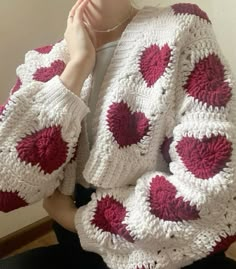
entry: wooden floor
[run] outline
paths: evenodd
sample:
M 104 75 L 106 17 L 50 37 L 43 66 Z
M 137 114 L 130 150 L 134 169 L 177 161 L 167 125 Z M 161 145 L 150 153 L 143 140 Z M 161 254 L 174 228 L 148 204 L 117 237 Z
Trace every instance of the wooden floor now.
M 34 248 L 45 246 L 51 245 L 57 243 L 57 241 L 55 235 L 53 231 L 52 231 L 47 234 L 38 238 L 38 239 L 16 250 L 8 255 L 9 256 L 20 253 L 27 250 Z
M 231 247 L 227 250 L 226 255 L 231 258 L 235 260 L 236 260 L 236 241 L 235 243 L 231 245 Z
M 8 255 L 9 256 L 34 248 L 51 245 L 57 243 L 57 241 L 55 235 L 53 231 L 52 231 L 47 234 L 30 243 L 19 249 L 13 252 Z M 228 250 L 225 254 L 231 258 L 236 260 L 236 241 Z

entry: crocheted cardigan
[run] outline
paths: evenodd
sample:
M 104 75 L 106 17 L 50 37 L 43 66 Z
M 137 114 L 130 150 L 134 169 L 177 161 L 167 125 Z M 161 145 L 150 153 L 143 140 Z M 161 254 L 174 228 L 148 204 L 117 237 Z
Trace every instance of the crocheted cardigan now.
M 219 47 L 208 15 L 198 5 L 181 3 L 161 8 L 147 6 L 140 10 L 123 32 L 107 70 L 99 95 L 93 120 L 95 140 L 92 150 L 88 151 L 85 117 L 89 110 L 87 102 L 91 88 L 92 74 L 86 79 L 79 97 L 66 89 L 59 77 L 69 60 L 69 53 L 64 39 L 56 44 L 28 51 L 24 63 L 17 68 L 17 83 L 12 89 L 7 103 L 1 108 L 0 125 L 0 210 L 6 212 L 35 202 L 50 195 L 58 187 L 64 194 L 72 194 L 76 182 L 96 186 L 96 191 L 88 204 L 78 209 L 75 218 L 75 223 L 83 248 L 100 254 L 111 269 L 180 268 L 213 253 L 224 250 L 236 239 L 236 186 L 235 175 L 236 107 L 235 84 L 232 72 Z

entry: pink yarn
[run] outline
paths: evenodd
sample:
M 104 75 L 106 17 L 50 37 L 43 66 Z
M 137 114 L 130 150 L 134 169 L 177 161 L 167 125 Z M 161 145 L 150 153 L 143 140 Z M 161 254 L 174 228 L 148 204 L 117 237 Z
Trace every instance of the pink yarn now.
M 0 211 L 1 211 L 6 213 L 21 207 L 27 206 L 28 205 L 23 199 L 18 196 L 18 192 L 8 192 L 0 191 Z
M 109 128 L 113 135 L 115 139 L 121 148 L 124 147 L 129 146 L 133 144 L 137 144 L 147 134 L 149 130 L 149 121 L 146 117 L 144 113 L 140 112 L 133 112 L 133 114 L 127 104 L 123 100 L 119 103 L 115 103 L 111 104 L 107 113 L 107 120 Z
M 214 54 L 211 54 L 198 62 L 195 67 L 188 79 L 186 84 L 184 87 L 189 94 L 200 101 L 207 104 L 208 106 L 212 105 L 218 107 L 222 106 L 226 106 L 231 97 L 231 92 L 232 90 L 228 83 L 229 82 L 225 82 L 224 73 L 224 67 L 220 60 L 218 56 Z
M 166 221 L 176 221 L 174 222 L 180 221 L 195 220 L 199 218 L 199 213 L 197 210 L 196 206 L 191 206 L 189 201 L 185 202 L 183 197 L 176 198 L 176 194 L 177 192 L 175 186 L 173 185 L 162 176 L 157 176 L 152 179 L 150 186 L 150 195 L 149 199 L 150 207 L 151 208 L 150 212 L 157 217 Z
M 62 139 L 61 132 L 61 126 L 51 126 L 53 127 L 45 128 L 25 137 L 20 141 L 18 143 L 17 147 L 16 147 L 18 154 L 19 159 L 23 162 L 29 163 L 34 166 L 35 165 L 39 166 L 44 172 L 50 174 L 54 171 L 58 169 L 59 167 L 65 163 L 67 156 L 67 149 L 68 151 L 67 143 Z
M 99 201 L 97 203 L 97 207 L 95 212 L 94 217 L 91 223 L 95 225 L 100 229 L 104 231 L 109 232 L 113 234 L 118 235 L 124 238 L 128 241 L 130 242 L 134 242 L 133 238 L 131 236 L 127 230 L 126 225 L 122 223 L 126 215 L 126 210 L 122 204 L 114 199 L 115 198 L 107 196 L 103 198 Z
M 221 240 L 220 242 L 216 242 L 216 244 L 211 254 L 214 254 L 218 252 L 225 251 L 229 248 L 230 245 L 236 241 L 236 235 L 232 235 L 234 236 L 227 236 L 226 238 L 222 237 L 221 236 Z
M 0 105 L 0 116 L 1 116 L 6 108 L 6 106 L 8 103 L 10 99 L 9 97 L 3 105 Z M 3 119 L 0 119 L 0 123 L 2 120 Z
M 77 155 L 78 151 L 77 153 L 78 149 L 78 146 L 79 142 L 78 140 L 74 148 L 74 150 L 75 150 L 73 155 L 69 163 L 71 163 L 76 160 Z
M 171 50 L 167 43 L 161 49 L 158 45 L 154 44 L 144 50 L 141 56 L 140 63 L 139 71 L 140 71 L 143 77 L 143 78 L 147 84 L 147 88 L 153 86 L 156 82 L 164 73 L 170 61 L 171 55 Z
M 195 15 L 211 23 L 211 22 L 206 12 L 205 12 L 197 6 L 199 5 L 188 3 L 178 3 L 180 4 L 176 4 L 172 5 L 172 10 L 173 8 L 174 12 L 175 15 L 180 14 L 186 14 Z
M 61 75 L 61 74 L 65 68 L 65 66 L 66 66 L 64 62 L 60 60 L 57 60 L 52 63 L 51 63 L 50 67 L 42 67 L 40 68 L 34 73 L 33 78 L 34 80 L 42 82 L 46 82 L 53 78 L 53 77 L 57 75 Z
M 178 153 L 180 157 L 187 169 L 197 177 L 203 179 L 208 179 L 214 176 L 225 168 L 230 160 L 231 155 L 232 151 L 232 143 L 227 140 L 226 137 L 220 135 L 216 136 L 213 136 L 209 138 L 205 136 L 201 141 L 193 137 L 185 137 L 177 144 L 176 148 Z
M 42 54 L 46 54 L 50 53 L 54 45 L 48 45 L 46 46 L 40 47 L 35 49 L 35 51 L 36 51 Z
M 0 116 L 1 116 L 5 108 L 5 106 L 4 105 L 0 105 Z

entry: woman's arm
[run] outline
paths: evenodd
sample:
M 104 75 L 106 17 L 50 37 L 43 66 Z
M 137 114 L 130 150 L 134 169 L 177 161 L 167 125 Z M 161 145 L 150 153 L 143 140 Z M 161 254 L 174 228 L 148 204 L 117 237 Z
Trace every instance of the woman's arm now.
M 9 98 L 5 105 L 1 107 L 0 116 L 0 211 L 7 212 L 37 201 L 52 194 L 58 186 L 62 186 L 59 190 L 66 194 L 72 194 L 75 182 L 75 175 L 65 178 L 66 168 L 76 170 L 76 163 L 70 163 L 74 158 L 76 147 L 81 130 L 81 121 L 90 110 L 79 96 L 84 81 L 90 73 L 95 62 L 95 50 L 82 22 L 82 17 L 87 1 L 78 1 L 70 12 L 64 40 L 54 45 L 36 49 L 28 52 L 25 57 L 25 63 L 17 67 L 17 84 L 12 90 Z
M 64 169 L 66 165 L 73 157 L 78 139 L 81 129 L 81 122 L 84 117 L 90 110 L 80 97 L 65 87 L 60 78 L 61 73 L 64 70 L 60 69 L 62 61 L 66 67 L 66 57 L 61 51 L 65 46 L 65 42 L 63 41 L 53 46 L 52 52 L 47 55 L 41 55 L 36 51 L 28 51 L 25 63 L 17 69 L 17 74 L 22 85 L 10 95 L 7 104 L 4 105 L 0 117 L 0 153 L 1 157 L 0 168 L 0 211 L 10 211 L 24 205 L 36 202 L 46 196 L 50 195 L 61 183 L 64 177 Z M 37 74 L 47 77 L 48 81 L 37 81 L 41 77 Z M 47 58 L 49 65 L 45 66 L 44 62 Z M 31 57 L 37 59 L 32 62 Z M 54 69 L 47 69 L 52 65 Z M 70 185 L 74 185 L 73 181 Z
M 74 224 L 74 220 L 77 209 L 73 200 L 71 196 L 65 195 L 60 192 L 57 189 L 52 195 L 44 199 L 43 204 L 44 209 L 46 210 L 49 215 L 54 220 L 66 229 L 72 232 L 76 233 L 75 225 Z

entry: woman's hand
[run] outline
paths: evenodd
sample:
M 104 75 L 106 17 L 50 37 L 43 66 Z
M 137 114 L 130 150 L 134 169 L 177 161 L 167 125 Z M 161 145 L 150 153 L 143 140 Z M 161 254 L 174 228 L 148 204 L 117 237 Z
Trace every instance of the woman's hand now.
M 68 46 L 70 55 L 70 61 L 77 64 L 79 63 L 83 63 L 83 66 L 86 70 L 86 74 L 88 76 L 94 67 L 96 59 L 96 52 L 95 48 L 96 40 L 95 34 L 83 23 L 83 17 L 85 9 L 90 1 L 91 0 L 78 0 L 69 13 L 67 24 L 67 28 L 64 34 L 64 36 Z
M 70 56 L 70 60 L 67 65 L 60 77 L 63 84 L 71 91 L 80 97 L 80 93 L 85 80 L 92 71 L 95 65 L 96 59 L 96 54 L 95 45 L 96 41 L 95 34 L 90 31 L 84 24 L 82 19 L 83 19 L 84 12 L 87 5 L 90 0 L 78 0 L 71 10 L 68 17 L 67 24 L 67 28 L 64 34 L 65 39 L 69 50 Z
M 55 190 L 55 192 L 50 196 L 44 199 L 43 204 L 44 209 L 46 210 L 50 217 L 66 229 L 73 232 L 76 232 L 74 221 L 75 214 L 77 210 L 77 209 L 71 197 L 72 196 L 67 196 L 62 194 L 59 190 Z

